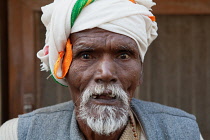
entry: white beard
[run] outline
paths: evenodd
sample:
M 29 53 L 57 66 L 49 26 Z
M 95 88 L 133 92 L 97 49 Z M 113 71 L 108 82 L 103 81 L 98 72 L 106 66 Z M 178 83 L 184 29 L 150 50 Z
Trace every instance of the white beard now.
M 83 120 L 93 131 L 99 134 L 104 135 L 109 135 L 127 124 L 129 111 L 129 100 L 127 95 L 125 91 L 120 87 L 116 85 L 108 85 L 106 89 L 112 90 L 112 94 L 116 95 L 116 99 L 117 98 L 122 101 L 122 107 L 113 106 L 99 105 L 93 105 L 88 104 L 88 102 L 91 97 L 93 93 L 102 94 L 105 89 L 104 85 L 97 85 L 93 87 L 88 87 L 84 92 L 81 99 L 81 102 L 79 110 L 79 119 Z M 89 105 L 88 107 L 87 104 Z

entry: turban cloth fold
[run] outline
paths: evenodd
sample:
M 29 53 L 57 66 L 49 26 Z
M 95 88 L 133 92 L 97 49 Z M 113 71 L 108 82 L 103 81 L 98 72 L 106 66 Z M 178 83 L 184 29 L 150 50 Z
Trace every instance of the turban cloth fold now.
M 151 7 L 156 4 L 150 0 L 136 0 L 135 3 L 128 0 L 95 0 L 93 3 L 93 0 L 55 0 L 54 2 L 41 8 L 43 13 L 43 14 L 41 19 L 46 28 L 46 35 L 45 44 L 44 48 L 37 53 L 37 57 L 42 61 L 42 66 L 41 70 L 50 70 L 52 74 L 56 81 L 63 85 L 67 85 L 65 78 L 62 69 L 62 64 L 58 65 L 55 63 L 62 63 L 64 55 L 69 56 L 64 52 L 68 49 L 66 44 L 70 34 L 73 33 L 97 27 L 109 31 L 127 36 L 133 39 L 137 44 L 142 62 L 144 61 L 144 57 L 148 47 L 151 43 L 157 36 L 157 25 L 151 12 Z M 79 3 L 85 7 L 78 6 L 74 6 Z M 56 64 L 57 70 L 55 74 L 55 71 L 54 71 Z M 60 58 L 59 62 L 58 60 L 59 56 Z M 67 57 L 67 61 L 70 61 Z

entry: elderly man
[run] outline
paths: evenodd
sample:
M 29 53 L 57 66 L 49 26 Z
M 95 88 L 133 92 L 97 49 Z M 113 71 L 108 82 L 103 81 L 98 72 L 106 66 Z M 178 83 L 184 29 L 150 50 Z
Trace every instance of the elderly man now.
M 1 127 L 0 139 L 39 140 L 80 140 L 84 139 L 91 140 L 146 140 L 168 140 L 172 139 L 183 140 L 197 140 L 201 139 L 199 129 L 194 116 L 180 110 L 153 103 L 133 99 L 136 87 L 140 85 L 142 81 L 142 76 L 144 56 L 150 43 L 157 37 L 157 27 L 154 16 L 150 11 L 154 3 L 150 0 L 138 0 L 134 1 L 124 0 L 56 0 L 55 2 L 42 8 L 43 13 L 42 20 L 47 29 L 45 47 L 36 54 L 42 60 L 42 70 L 51 71 L 52 75 L 57 82 L 63 85 L 68 86 L 72 97 L 72 101 L 49 107 L 36 110 L 31 113 L 19 116 L 19 119 L 13 119 Z

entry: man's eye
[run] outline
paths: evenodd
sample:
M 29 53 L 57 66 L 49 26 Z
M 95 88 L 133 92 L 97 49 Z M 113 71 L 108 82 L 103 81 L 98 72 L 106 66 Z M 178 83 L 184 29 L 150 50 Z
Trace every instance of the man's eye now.
M 125 53 L 120 55 L 117 57 L 120 59 L 128 59 L 129 57 L 129 55 Z
M 83 59 L 91 59 L 92 58 L 91 55 L 87 54 L 82 54 L 81 57 Z

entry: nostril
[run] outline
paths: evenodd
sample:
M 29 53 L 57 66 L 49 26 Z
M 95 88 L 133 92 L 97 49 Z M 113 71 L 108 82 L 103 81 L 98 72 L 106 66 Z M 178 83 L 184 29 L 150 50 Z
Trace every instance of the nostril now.
M 117 79 L 112 79 L 108 80 L 97 78 L 99 79 L 95 79 L 95 82 L 99 84 L 101 84 L 105 82 L 106 83 L 116 83 L 117 81 Z

